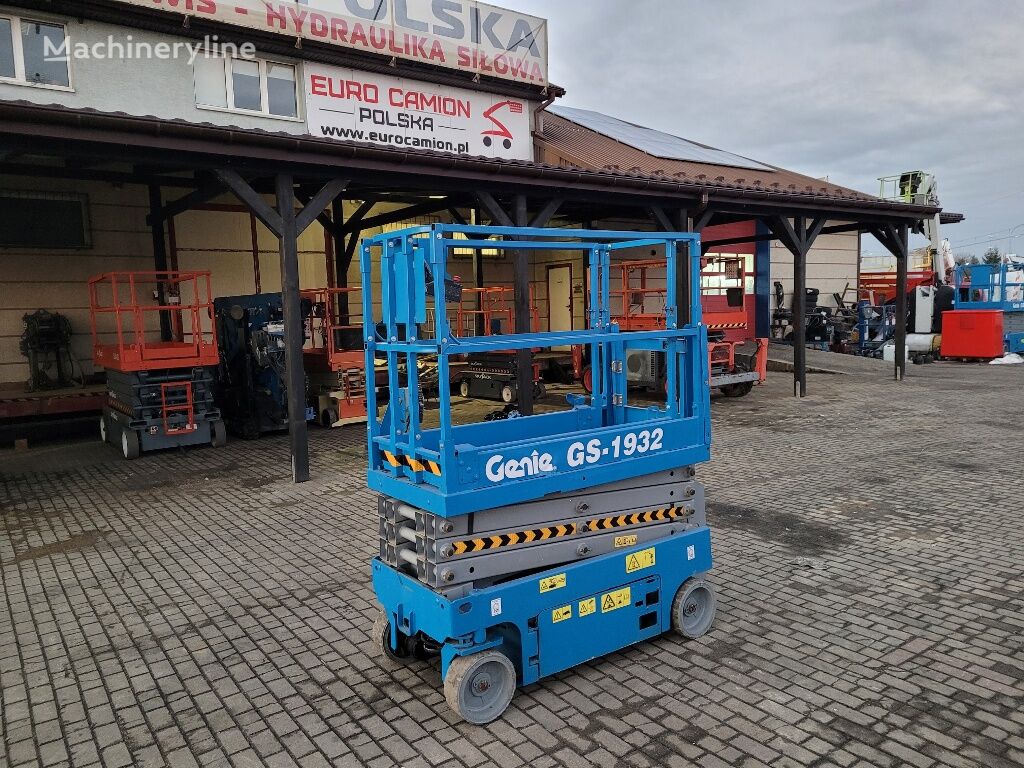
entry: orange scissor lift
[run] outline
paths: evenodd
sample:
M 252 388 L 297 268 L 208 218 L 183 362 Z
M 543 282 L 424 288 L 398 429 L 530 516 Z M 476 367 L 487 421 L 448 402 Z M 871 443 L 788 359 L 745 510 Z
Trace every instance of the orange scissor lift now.
M 463 338 L 478 336 L 495 336 L 515 333 L 514 287 L 494 286 L 483 288 L 463 288 L 461 301 L 456 311 L 455 333 Z M 455 378 L 461 397 L 499 399 L 507 405 L 518 400 L 516 351 L 510 350 L 470 355 L 467 363 Z M 543 397 L 546 391 L 541 378 L 541 363 L 533 362 L 533 393 L 535 398 Z M 530 295 L 531 332 L 539 332 L 540 321 L 532 285 Z
M 144 451 L 206 443 L 218 447 L 226 442 L 225 428 L 214 402 L 215 372 L 220 359 L 213 327 L 213 307 L 209 272 L 150 271 L 146 272 L 110 272 L 89 279 L 90 317 L 94 363 L 106 371 L 107 397 L 100 423 L 101 439 L 119 446 L 125 458 L 135 459 Z
M 746 276 L 743 256 L 708 258 L 701 270 L 702 313 L 709 332 L 708 346 L 710 385 L 730 397 L 741 397 L 749 393 L 754 385 L 766 380 L 768 340 L 759 338 L 736 340 L 726 336 L 747 330 L 749 324 L 745 290 Z M 618 283 L 611 288 L 612 322 L 617 323 L 621 332 L 650 331 L 665 328 L 665 262 L 661 260 L 631 260 L 614 263 L 611 268 L 618 271 Z M 665 385 L 664 365 L 658 353 L 637 351 L 626 356 L 627 379 L 632 385 L 660 391 Z M 591 392 L 592 374 L 583 349 L 577 346 L 573 350 L 574 373 L 587 392 Z M 739 350 L 747 341 L 753 341 L 755 348 L 753 354 L 745 354 Z
M 311 405 L 315 406 L 320 424 L 326 428 L 365 422 L 367 418 L 366 393 L 368 376 L 365 370 L 365 357 L 362 319 L 361 288 L 343 287 L 317 289 L 302 291 L 302 297 L 312 303 L 312 310 L 307 321 L 310 326 L 306 335 L 309 340 L 304 351 L 304 362 L 309 386 L 308 397 Z

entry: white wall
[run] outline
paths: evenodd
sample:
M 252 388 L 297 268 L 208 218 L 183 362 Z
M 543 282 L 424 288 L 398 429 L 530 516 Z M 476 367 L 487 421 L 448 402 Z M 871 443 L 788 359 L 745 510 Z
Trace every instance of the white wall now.
M 182 57 L 164 60 L 152 58 L 126 59 L 105 58 L 73 59 L 70 64 L 71 91 L 0 82 L 0 99 L 26 101 L 45 105 L 58 104 L 74 108 L 90 108 L 107 112 L 121 112 L 137 116 L 151 116 L 251 129 L 252 128 L 298 134 L 306 132 L 305 122 L 196 108 L 193 69 L 186 52 Z M 0 12 L 34 20 L 66 23 L 69 36 L 75 44 L 105 43 L 109 36 L 123 43 L 129 34 L 135 43 L 159 44 L 187 41 L 191 46 L 198 41 L 191 38 L 180 38 L 88 20 L 84 21 L 44 12 L 28 11 L 0 5 Z
M 819 236 L 807 257 L 807 287 L 820 290 L 819 305 L 835 307 L 833 293 L 842 293 L 848 284 L 850 290 L 846 294 L 846 302 L 856 301 L 859 269 L 860 237 L 856 232 Z M 785 294 L 785 307 L 791 307 L 793 286 L 793 255 L 778 241 L 771 241 L 771 282 L 779 281 L 783 283 Z M 838 222 L 829 222 L 828 226 Z M 771 306 L 774 310 L 774 298 Z
M 257 49 L 256 56 L 297 66 L 299 117 L 295 119 L 196 107 L 194 74 L 190 53 L 182 44 L 192 47 L 203 42 L 193 37 L 179 37 L 41 11 L 28 11 L 0 3 L 0 14 L 17 16 L 24 19 L 65 24 L 70 38 L 76 47 L 101 45 L 106 52 L 108 39 L 126 45 L 129 37 L 133 46 L 178 45 L 177 54 L 173 58 L 73 57 L 70 63 L 71 90 L 5 82 L 0 83 L 0 100 L 25 101 L 43 105 L 60 105 L 78 109 L 87 108 L 107 112 L 160 118 L 293 134 L 308 134 L 306 122 L 304 73 L 301 58 L 266 54 Z M 530 109 L 531 127 L 535 120 L 534 103 Z M 495 96 L 496 101 L 505 97 Z
M 25 382 L 29 375 L 27 361 L 19 352 L 18 343 L 24 327 L 22 316 L 38 309 L 57 310 L 68 317 L 74 329 L 73 350 L 87 372 L 92 372 L 87 278 L 107 271 L 128 270 L 151 270 L 153 266 L 150 234 L 145 222 L 148 205 L 147 193 L 143 187 L 114 187 L 108 184 L 80 182 L 74 183 L 22 177 L 0 176 L 0 184 L 6 190 L 77 192 L 88 195 L 92 245 L 89 249 L 71 250 L 0 248 L 0 382 Z

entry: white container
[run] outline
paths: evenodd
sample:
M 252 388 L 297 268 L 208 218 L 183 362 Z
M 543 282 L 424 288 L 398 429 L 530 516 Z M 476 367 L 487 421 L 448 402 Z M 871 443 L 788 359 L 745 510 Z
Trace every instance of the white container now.
M 896 358 L 896 348 L 894 342 L 887 342 L 882 348 L 882 359 L 887 362 L 895 362 Z M 909 345 L 905 351 L 906 353 L 906 360 L 909 361 L 909 356 L 910 350 Z

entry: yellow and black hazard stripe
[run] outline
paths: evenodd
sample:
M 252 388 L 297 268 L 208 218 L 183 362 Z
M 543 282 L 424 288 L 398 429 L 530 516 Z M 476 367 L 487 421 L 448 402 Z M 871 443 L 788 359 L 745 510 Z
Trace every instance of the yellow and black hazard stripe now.
M 383 453 L 386 461 L 393 467 L 397 468 L 403 466 L 407 466 L 413 470 L 419 472 L 426 472 L 440 477 L 442 473 L 439 463 L 430 460 L 420 461 L 411 456 L 405 455 L 397 455 L 385 450 Z
M 490 550 L 569 536 L 576 534 L 578 529 L 576 523 L 568 524 L 489 536 L 453 542 L 451 546 L 455 556 L 486 551 Z
M 671 506 L 666 508 L 639 513 L 615 516 L 591 520 L 586 523 L 586 530 L 591 532 L 608 530 L 647 523 L 667 521 L 687 517 L 687 510 L 683 507 Z
M 743 322 L 737 323 L 728 323 L 708 324 L 708 330 L 719 330 L 742 329 L 747 327 L 747 323 Z

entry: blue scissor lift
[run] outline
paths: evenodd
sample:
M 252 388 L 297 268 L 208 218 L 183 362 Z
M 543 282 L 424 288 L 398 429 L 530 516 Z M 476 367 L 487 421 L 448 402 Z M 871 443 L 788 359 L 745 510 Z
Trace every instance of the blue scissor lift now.
M 700 317 L 699 236 L 694 234 L 433 225 L 386 233 L 364 241 L 361 253 L 364 327 L 376 331 L 367 337 L 367 371 L 381 358 L 388 359 L 388 403 L 381 418 L 373 387 L 368 390 L 369 487 L 379 493 L 380 556 L 373 561 L 373 584 L 382 609 L 373 631 L 386 667 L 439 653 L 446 700 L 469 722 L 486 723 L 501 715 L 519 686 L 673 629 L 686 639 L 702 636 L 712 624 L 716 603 L 713 589 L 701 577 L 713 564 L 702 489 L 693 466 L 710 458 L 710 416 L 706 330 Z M 453 248 L 535 252 L 581 251 L 588 263 L 588 330 L 460 338 L 453 333 L 440 284 Z M 452 419 L 451 364 L 469 354 L 577 345 L 587 345 L 595 362 L 592 396 L 569 394 L 564 409 L 530 416 L 456 425 Z M 669 271 L 664 329 L 622 334 L 610 319 L 609 270 L 613 251 L 643 254 L 662 250 Z M 628 402 L 626 349 L 663 353 L 668 361 L 665 402 Z M 425 359 L 435 363 L 440 386 L 438 427 L 424 428 L 419 377 Z
M 1004 351 L 1011 353 L 1024 353 L 1024 262 L 1015 261 L 1001 264 L 972 264 L 958 265 L 954 272 L 954 310 L 993 310 L 1002 312 Z

